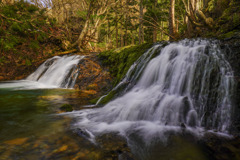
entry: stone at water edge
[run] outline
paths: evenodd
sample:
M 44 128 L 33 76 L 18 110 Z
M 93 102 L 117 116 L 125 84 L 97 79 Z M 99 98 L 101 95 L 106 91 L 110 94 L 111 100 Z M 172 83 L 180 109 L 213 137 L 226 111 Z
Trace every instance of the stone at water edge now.
M 63 104 L 60 108 L 61 111 L 64 112 L 69 112 L 73 111 L 73 109 L 72 105 L 68 104 Z

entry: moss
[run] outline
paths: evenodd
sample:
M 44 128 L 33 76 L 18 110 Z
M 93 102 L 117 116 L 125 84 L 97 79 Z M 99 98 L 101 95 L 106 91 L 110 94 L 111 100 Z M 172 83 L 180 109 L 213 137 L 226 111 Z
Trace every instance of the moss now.
M 29 45 L 29 47 L 33 49 L 34 50 L 36 50 L 40 48 L 38 41 L 31 41 Z
M 229 1 L 225 0 L 221 0 L 221 4 L 220 1 L 215 8 L 219 10 L 221 10 L 222 11 L 218 13 L 216 19 L 217 19 L 215 29 L 216 27 L 216 32 L 214 32 L 217 37 L 221 39 L 228 38 L 232 37 L 237 30 L 240 30 L 240 2 L 238 2 L 233 0 Z
M 220 35 L 219 38 L 222 39 L 230 38 L 230 37 L 234 36 L 235 32 L 236 31 L 230 31 L 230 32 Z
M 89 101 L 91 104 L 96 104 L 100 97 L 92 99 Z
M 208 9 L 211 13 L 213 11 L 216 5 L 216 0 L 212 0 L 208 2 Z
M 113 90 L 110 92 L 109 93 L 106 97 L 103 98 L 99 104 L 101 105 L 108 104 L 106 103 L 110 102 L 110 100 L 112 100 L 115 96 L 117 93 L 117 91 Z
M 14 48 L 21 48 L 18 46 L 24 44 L 24 46 L 28 45 L 30 41 L 31 43 L 29 47 L 34 49 L 35 50 L 39 50 L 40 48 L 36 41 L 43 42 L 48 38 L 48 33 L 52 27 L 52 26 L 48 24 L 48 21 L 52 21 L 52 19 L 45 16 L 39 13 L 45 13 L 45 10 L 33 5 L 27 2 L 22 1 L 18 1 L 13 4 L 5 5 L 1 5 L 0 8 L 0 13 L 6 17 L 8 17 L 0 19 L 0 23 L 2 24 L 0 31 L 1 39 L 5 39 L 2 41 L 4 50 L 7 53 L 14 50 Z M 39 31 L 40 30 L 45 30 L 45 32 L 44 33 Z M 14 19 L 14 21 L 8 20 L 9 19 Z M 32 17 L 38 17 L 33 19 L 32 18 Z M 15 22 L 18 21 L 20 22 Z M 36 42 L 31 42 L 34 41 Z
M 233 16 L 233 25 L 236 26 L 240 25 L 240 16 L 239 18 L 240 15 L 238 13 L 234 13 Z
M 152 46 L 152 44 L 146 43 L 138 46 L 128 46 L 121 48 L 116 49 L 103 52 L 98 55 L 99 57 L 102 61 L 105 66 L 108 66 L 111 74 L 111 76 L 115 78 L 114 82 L 114 86 L 118 84 L 123 77 L 127 72 L 130 67 L 146 50 Z
M 28 66 L 32 65 L 31 61 L 28 59 L 25 60 L 25 65 Z
M 60 110 L 65 112 L 69 112 L 73 111 L 73 107 L 69 104 L 63 104 L 60 108 Z

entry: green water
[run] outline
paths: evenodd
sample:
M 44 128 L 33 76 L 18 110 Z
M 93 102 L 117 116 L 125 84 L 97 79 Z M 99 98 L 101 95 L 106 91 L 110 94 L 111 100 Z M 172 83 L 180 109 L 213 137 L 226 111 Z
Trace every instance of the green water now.
M 82 139 L 71 131 L 70 126 L 71 118 L 58 115 L 60 105 L 70 102 L 66 97 L 71 94 L 75 94 L 75 90 L 59 89 L 19 90 L 0 89 L 0 160 L 11 159 L 67 159 L 76 157 L 79 154 L 83 157 L 91 153 L 91 152 L 95 147 L 94 145 Z M 94 151 L 94 157 L 99 156 Z M 81 141 L 81 145 L 77 144 Z
M 0 133 L 1 137 L 0 138 L 0 142 L 20 137 L 33 136 L 37 136 L 40 134 L 44 134 L 46 131 L 49 132 L 49 125 L 57 122 L 63 120 L 58 116 L 52 115 L 56 112 L 61 105 L 68 102 L 64 99 L 64 95 L 68 93 L 68 91 L 53 89 L 55 90 L 21 90 L 17 91 L 4 89 L 0 91 L 0 126 L 1 128 Z
M 67 116 L 60 115 L 59 112 L 61 112 L 60 107 L 64 104 L 72 104 L 74 109 L 81 109 L 81 105 L 86 103 L 86 97 L 81 97 L 81 92 L 71 89 L 46 89 L 24 90 L 14 90 L 14 88 L 8 89 L 0 88 L 0 160 L 25 160 L 60 159 L 64 160 L 73 159 L 85 159 L 89 160 L 116 159 L 118 156 L 118 152 L 112 150 L 119 150 L 118 142 L 114 141 L 109 142 L 100 138 L 101 144 L 94 144 L 81 135 L 81 132 L 73 130 L 71 126 L 73 119 Z M 121 150 L 127 147 L 127 144 L 122 145 L 123 142 L 119 142 Z

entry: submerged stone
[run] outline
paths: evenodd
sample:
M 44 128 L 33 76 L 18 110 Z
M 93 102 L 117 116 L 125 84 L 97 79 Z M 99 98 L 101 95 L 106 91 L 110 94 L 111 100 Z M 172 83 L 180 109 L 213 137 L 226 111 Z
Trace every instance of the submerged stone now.
M 3 142 L 9 145 L 22 145 L 29 139 L 27 138 L 19 138 L 11 140 L 10 140 Z
M 73 109 L 72 105 L 68 104 L 63 104 L 60 108 L 61 111 L 65 112 L 69 112 L 73 111 Z

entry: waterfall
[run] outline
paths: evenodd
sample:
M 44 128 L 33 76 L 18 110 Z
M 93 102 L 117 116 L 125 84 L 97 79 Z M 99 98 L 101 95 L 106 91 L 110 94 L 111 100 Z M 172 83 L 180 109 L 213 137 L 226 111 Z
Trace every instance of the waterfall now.
M 183 40 L 177 43 L 172 43 L 159 50 L 159 55 L 154 58 L 143 63 L 139 67 L 136 62 L 130 69 L 127 75 L 119 85 L 127 80 L 135 84 L 121 96 L 113 100 L 101 108 L 84 110 L 72 113 L 80 119 L 74 126 L 94 135 L 100 134 L 104 132 L 109 132 L 116 131 L 125 136 L 133 132 L 136 132 L 148 138 L 153 137 L 157 134 L 162 137 L 170 130 L 178 131 L 184 128 L 193 132 L 199 132 L 205 130 L 212 130 L 225 133 L 228 133 L 231 123 L 231 113 L 233 108 L 232 99 L 234 88 L 234 83 L 233 72 L 228 62 L 225 60 L 223 51 L 220 48 L 217 41 L 199 39 L 197 40 Z M 133 75 L 129 73 L 137 66 L 142 69 L 137 70 Z M 149 49 L 143 56 L 146 60 L 146 55 L 151 56 Z M 150 50 L 155 50 L 161 46 L 156 45 Z
M 26 80 L 37 81 L 44 84 L 52 85 L 57 86 L 61 88 L 72 88 L 76 79 L 77 74 L 77 65 L 79 61 L 79 60 L 83 58 L 83 56 L 75 55 L 73 56 L 64 56 L 62 57 L 56 56 L 47 60 L 33 73 L 26 78 Z
M 8 82 L 0 84 L 0 88 L 4 88 L 25 89 L 46 88 L 73 88 L 75 82 L 78 75 L 78 68 L 77 66 L 80 60 L 84 58 L 84 56 L 74 55 L 70 56 L 66 55 L 61 57 L 59 56 L 55 56 L 45 61 L 43 64 L 39 66 L 37 70 L 28 76 L 25 80 L 13 81 Z
M 155 53 L 159 52 L 159 50 L 168 43 L 164 42 L 162 43 L 156 44 L 156 45 L 149 49 L 131 65 L 131 66 L 124 77 L 121 81 L 121 82 L 116 85 L 112 90 L 112 91 L 108 93 L 109 94 L 103 96 L 97 101 L 96 105 L 100 104 L 103 99 L 104 101 L 104 98 L 108 98 L 107 96 L 113 92 L 115 93 L 118 92 L 118 94 L 122 94 L 122 92 L 124 93 L 133 87 L 136 83 L 142 72 L 150 60 L 154 57 Z

